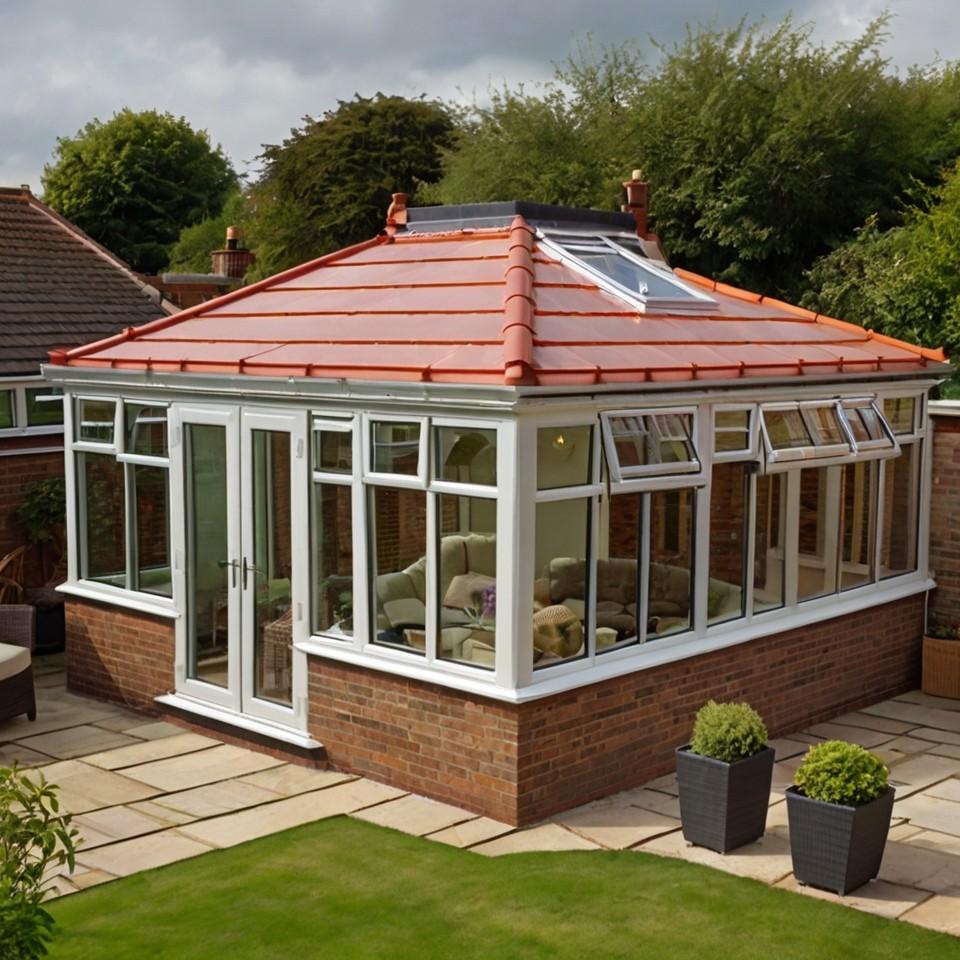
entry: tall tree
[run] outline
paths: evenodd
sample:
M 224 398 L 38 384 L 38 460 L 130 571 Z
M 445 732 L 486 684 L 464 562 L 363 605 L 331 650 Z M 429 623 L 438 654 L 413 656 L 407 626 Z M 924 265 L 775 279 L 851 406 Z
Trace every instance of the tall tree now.
M 451 145 L 454 126 L 450 112 L 441 104 L 423 99 L 412 100 L 378 93 L 375 97 L 341 101 L 336 110 L 326 111 L 320 119 L 308 117 L 282 144 L 266 146 L 261 158 L 264 163 L 261 179 L 250 190 L 249 238 L 259 257 L 254 271 L 263 276 L 377 234 L 382 225 L 393 191 L 413 194 L 421 183 L 438 180 L 441 172 L 441 150 Z
M 220 147 L 212 147 L 207 132 L 194 130 L 184 118 L 151 110 L 137 113 L 125 107 L 105 123 L 95 118 L 74 136 L 59 138 L 52 162 L 45 166 L 42 181 L 45 199 L 50 205 L 136 269 L 151 274 L 166 266 L 169 250 L 183 228 L 219 213 L 227 196 L 236 188 L 237 177 Z

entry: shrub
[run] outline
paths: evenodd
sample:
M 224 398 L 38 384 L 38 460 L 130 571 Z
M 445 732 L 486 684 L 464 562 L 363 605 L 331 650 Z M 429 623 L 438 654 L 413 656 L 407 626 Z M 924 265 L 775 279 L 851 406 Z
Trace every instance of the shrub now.
M 825 802 L 849 806 L 859 806 L 869 803 L 882 795 L 887 787 L 888 770 L 879 758 L 860 746 L 839 740 L 833 740 L 811 747 L 795 774 L 794 783 L 805 796 Z
M 40 774 L 35 781 L 14 768 L 0 768 L 0 956 L 6 960 L 33 960 L 47 953 L 46 944 L 52 937 L 54 920 L 41 904 L 45 892 L 44 875 L 49 866 L 68 864 L 73 871 L 76 830 L 70 828 L 70 815 L 60 815 L 55 786 L 46 782 Z
M 700 709 L 696 715 L 691 742 L 691 749 L 693 753 L 727 762 L 731 762 L 751 756 L 763 750 L 767 744 L 767 729 L 760 715 L 748 703 L 717 703 L 711 700 Z

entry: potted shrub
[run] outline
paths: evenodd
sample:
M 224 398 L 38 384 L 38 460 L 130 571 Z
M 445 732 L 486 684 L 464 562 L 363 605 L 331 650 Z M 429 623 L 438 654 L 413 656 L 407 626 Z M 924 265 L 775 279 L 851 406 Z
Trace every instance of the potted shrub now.
M 924 693 L 935 696 L 960 699 L 960 628 L 950 625 L 931 623 L 923 638 L 922 657 L 922 679 L 921 686 Z
M 677 748 L 677 773 L 683 835 L 688 842 L 724 853 L 758 838 L 764 834 L 775 753 L 767 744 L 767 731 L 761 716 L 746 703 L 717 703 L 711 700 L 697 712 L 690 744 Z
M 794 783 L 787 791 L 788 818 L 794 874 L 799 883 L 826 889 L 844 895 L 878 876 L 892 814 L 895 790 L 888 785 L 888 770 L 880 759 L 860 746 L 842 741 L 827 741 L 810 749 L 795 774 Z

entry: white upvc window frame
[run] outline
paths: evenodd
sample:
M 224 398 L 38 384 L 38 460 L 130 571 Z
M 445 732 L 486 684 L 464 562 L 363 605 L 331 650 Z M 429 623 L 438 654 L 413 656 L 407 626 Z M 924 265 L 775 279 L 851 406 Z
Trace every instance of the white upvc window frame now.
M 758 459 L 760 441 L 759 412 L 757 404 L 753 403 L 712 404 L 710 419 L 712 424 L 710 446 L 713 464 L 724 462 L 738 462 L 748 460 L 753 461 Z M 717 413 L 747 413 L 748 421 L 746 431 L 731 428 L 719 427 L 717 423 Z M 716 438 L 718 433 L 740 435 L 745 434 L 747 441 L 747 447 L 734 450 L 717 450 Z
M 839 407 L 841 415 L 847 425 L 847 430 L 851 438 L 854 452 L 859 460 L 890 458 L 899 454 L 899 440 L 884 415 L 880 404 L 875 397 L 849 397 L 840 399 Z M 871 409 L 883 436 L 864 440 L 858 440 L 850 422 L 851 418 L 847 411 L 852 411 L 861 408 Z M 916 423 L 916 410 L 913 417 Z
M 0 428 L 0 439 L 36 436 L 46 436 L 64 434 L 66 419 L 65 398 L 62 394 L 56 398 L 64 405 L 62 422 L 57 424 L 33 425 L 28 423 L 27 392 L 31 390 L 41 390 L 47 386 L 51 391 L 62 389 L 51 384 L 41 376 L 33 378 L 21 377 L 6 379 L 0 377 L 0 393 L 10 392 L 12 404 L 13 424 L 9 427 Z
M 424 416 L 364 413 L 361 418 L 363 439 L 362 464 L 362 474 L 364 482 L 369 484 L 402 487 L 410 489 L 426 489 L 428 481 L 429 459 L 429 418 Z M 374 425 L 379 423 L 410 424 L 419 424 L 420 430 L 418 441 L 418 469 L 415 475 L 376 471 L 374 467 L 373 445 L 374 441 Z
M 775 472 L 800 466 L 814 466 L 841 462 L 842 458 L 851 456 L 855 451 L 848 425 L 840 412 L 839 400 L 832 399 L 760 404 L 758 416 L 765 455 L 766 472 Z M 809 445 L 776 448 L 771 441 L 765 415 L 769 413 L 798 413 L 811 440 Z M 844 443 L 817 443 L 819 429 L 811 414 L 816 409 L 831 409 L 836 417 L 840 429 L 845 438 Z

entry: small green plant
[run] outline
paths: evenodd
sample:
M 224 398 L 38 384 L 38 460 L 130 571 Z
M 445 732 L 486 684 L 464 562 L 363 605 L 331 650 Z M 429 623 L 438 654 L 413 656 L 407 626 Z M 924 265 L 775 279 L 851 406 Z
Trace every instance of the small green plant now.
M 747 703 L 718 703 L 712 700 L 700 708 L 696 716 L 691 741 L 691 752 L 726 762 L 731 762 L 757 754 L 767 746 L 767 729 L 760 715 Z
M 70 827 L 71 815 L 60 815 L 55 785 L 47 783 L 41 775 L 26 776 L 15 765 L 11 768 L 0 767 L 0 956 L 6 960 L 33 960 L 47 953 L 46 945 L 53 935 L 54 919 L 42 906 L 45 889 L 44 876 L 49 867 L 67 865 L 73 870 L 77 831 Z
M 816 745 L 809 750 L 795 774 L 794 783 L 803 794 L 813 799 L 846 806 L 862 806 L 880 797 L 888 786 L 888 769 L 879 758 L 862 747 L 845 741 L 833 740 Z
M 956 625 L 931 622 L 927 628 L 927 636 L 938 639 L 960 640 L 960 628 Z
M 17 523 L 23 530 L 29 542 L 33 544 L 56 541 L 58 529 L 62 527 L 65 521 L 65 482 L 63 476 L 32 482 L 25 488 L 23 501 L 13 514 Z

